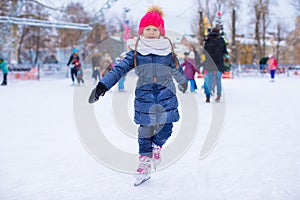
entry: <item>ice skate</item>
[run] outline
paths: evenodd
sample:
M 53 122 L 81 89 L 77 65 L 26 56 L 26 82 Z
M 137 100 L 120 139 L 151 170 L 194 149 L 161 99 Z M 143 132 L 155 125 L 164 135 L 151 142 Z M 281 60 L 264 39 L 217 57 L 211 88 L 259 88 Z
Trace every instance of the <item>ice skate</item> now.
M 210 103 L 210 97 L 208 96 L 206 96 L 206 102 L 205 100 L 206 103 Z
M 217 95 L 217 98 L 215 100 L 218 104 L 220 101 L 221 96 Z
M 137 172 L 134 176 L 134 186 L 138 186 L 145 182 L 146 181 L 150 179 L 151 163 L 151 158 L 146 156 L 140 155 L 139 158 L 140 163 L 138 168 L 137 171 Z
M 157 166 L 161 163 L 161 154 L 160 156 L 161 148 L 163 147 L 153 144 L 153 149 L 152 151 L 153 155 L 152 160 L 154 169 L 156 170 Z

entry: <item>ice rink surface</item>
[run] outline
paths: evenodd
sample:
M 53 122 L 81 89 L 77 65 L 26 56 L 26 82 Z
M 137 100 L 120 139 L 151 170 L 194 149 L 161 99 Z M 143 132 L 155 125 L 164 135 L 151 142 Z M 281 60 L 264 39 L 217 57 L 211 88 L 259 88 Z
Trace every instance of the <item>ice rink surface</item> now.
M 74 88 L 79 87 L 89 90 L 94 86 L 94 82 L 86 80 L 86 86 L 70 87 L 70 79 L 43 79 L 39 81 L 11 81 L 7 87 L 0 87 L 0 200 L 140 200 L 150 200 L 154 199 L 165 200 L 269 200 L 300 200 L 300 128 L 299 124 L 300 114 L 300 79 L 296 77 L 280 77 L 272 84 L 268 78 L 243 77 L 223 81 L 224 94 L 220 104 L 225 104 L 225 118 L 220 139 L 212 152 L 205 159 L 200 159 L 200 151 L 211 124 L 212 110 L 215 102 L 208 104 L 204 102 L 204 93 L 199 89 L 196 95 L 188 93 L 184 95 L 194 95 L 197 100 L 198 117 L 197 136 L 192 144 L 182 157 L 170 166 L 152 174 L 149 181 L 138 187 L 133 186 L 132 175 L 114 170 L 101 164 L 86 150 L 79 137 L 74 118 L 73 98 Z M 96 115 L 106 135 L 120 131 L 111 117 L 112 109 L 111 97 L 118 92 L 116 86 L 94 105 Z M 137 154 L 137 140 L 128 141 L 119 138 L 128 136 L 111 136 L 109 140 L 120 148 Z M 132 107 L 128 106 L 128 114 L 133 115 Z M 134 88 L 126 88 L 126 93 L 132 93 Z M 198 87 L 202 86 L 202 79 L 197 79 Z M 120 103 L 128 103 L 120 99 Z

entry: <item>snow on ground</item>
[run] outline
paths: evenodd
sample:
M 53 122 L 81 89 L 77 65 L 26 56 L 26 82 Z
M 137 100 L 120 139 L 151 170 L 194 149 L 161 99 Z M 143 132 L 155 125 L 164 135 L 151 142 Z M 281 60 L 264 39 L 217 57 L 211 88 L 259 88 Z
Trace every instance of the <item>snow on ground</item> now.
M 0 87 L 0 123 L 0 200 L 92 200 L 96 199 L 113 200 L 149 200 L 155 198 L 161 200 L 180 200 L 184 199 L 195 200 L 264 200 L 268 199 L 277 200 L 300 200 L 300 133 L 299 129 L 300 109 L 299 102 L 300 98 L 299 87 L 300 79 L 293 77 L 279 77 L 275 83 L 270 83 L 268 78 L 248 78 L 244 77 L 230 80 L 223 80 L 223 84 L 225 93 L 221 102 L 225 107 L 225 121 L 220 139 L 215 148 L 205 159 L 200 159 L 200 151 L 210 126 L 214 103 L 204 103 L 204 97 L 201 91 L 196 94 L 186 94 L 186 96 L 195 95 L 197 100 L 198 116 L 197 136 L 192 144 L 182 157 L 168 167 L 154 173 L 149 181 L 138 187 L 133 187 L 131 174 L 119 172 L 101 164 L 89 153 L 82 143 L 77 130 L 74 118 L 73 99 L 74 87 L 70 87 L 70 79 L 43 79 L 39 81 L 11 81 L 8 87 Z M 94 107 L 98 123 L 106 125 L 103 129 L 109 140 L 125 151 L 136 153 L 137 149 L 137 141 L 133 139 L 126 139 L 110 116 L 113 110 L 111 101 L 113 94 L 117 93 L 117 89 L 113 87 L 112 92 L 108 92 Z M 94 86 L 90 80 L 86 86 L 80 86 L 89 90 Z M 180 121 L 175 124 L 174 132 L 179 130 Z M 119 136 L 108 137 L 110 133 L 115 134 L 119 131 Z M 202 79 L 197 79 L 198 87 L 202 85 Z M 175 133 L 168 143 L 171 144 L 177 134 Z M 130 103 L 128 113 L 132 115 Z M 128 88 L 127 93 L 133 92 Z

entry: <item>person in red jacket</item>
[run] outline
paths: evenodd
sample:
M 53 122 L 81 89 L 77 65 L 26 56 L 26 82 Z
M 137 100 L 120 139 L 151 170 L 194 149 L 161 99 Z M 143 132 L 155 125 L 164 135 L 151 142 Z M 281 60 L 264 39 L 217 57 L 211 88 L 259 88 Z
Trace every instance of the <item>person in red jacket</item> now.
M 269 62 L 268 60 L 269 64 L 269 69 L 271 78 L 271 82 L 274 82 L 276 69 L 278 64 L 276 59 L 275 58 L 273 54 L 269 54 Z

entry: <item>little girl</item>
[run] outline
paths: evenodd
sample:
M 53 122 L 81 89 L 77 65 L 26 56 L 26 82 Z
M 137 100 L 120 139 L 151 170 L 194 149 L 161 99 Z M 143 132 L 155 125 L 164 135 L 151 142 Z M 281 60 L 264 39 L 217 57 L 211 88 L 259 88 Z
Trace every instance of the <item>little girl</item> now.
M 139 37 L 135 39 L 129 40 L 127 44 L 130 50 L 122 60 L 116 64 L 112 70 L 100 81 L 97 86 L 92 92 L 89 98 L 89 103 L 94 103 L 112 87 L 129 71 L 135 68 L 138 79 L 135 94 L 134 108 L 135 110 L 134 119 L 135 123 L 140 125 L 138 129 L 139 159 L 140 163 L 136 172 L 134 186 L 139 185 L 150 178 L 151 164 L 151 160 L 155 170 L 161 161 L 160 152 L 162 147 L 166 142 L 172 133 L 173 123 L 179 121 L 178 103 L 175 86 L 173 82 L 173 77 L 178 84 L 178 88 L 184 93 L 187 88 L 187 82 L 182 69 L 174 52 L 172 44 L 165 34 L 163 15 L 161 8 L 157 6 L 152 6 L 142 18 L 140 22 L 138 31 Z

